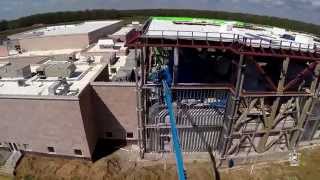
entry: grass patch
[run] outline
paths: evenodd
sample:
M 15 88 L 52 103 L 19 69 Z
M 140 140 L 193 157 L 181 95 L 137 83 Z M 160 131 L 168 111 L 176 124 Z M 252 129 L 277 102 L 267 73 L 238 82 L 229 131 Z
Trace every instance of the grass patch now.
M 13 180 L 14 178 L 10 176 L 8 176 L 0 175 L 0 180 Z

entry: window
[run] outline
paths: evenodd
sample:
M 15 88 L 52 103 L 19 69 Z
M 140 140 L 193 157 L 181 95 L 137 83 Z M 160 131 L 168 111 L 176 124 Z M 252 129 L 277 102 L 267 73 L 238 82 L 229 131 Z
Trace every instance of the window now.
M 111 138 L 113 136 L 112 132 L 106 132 L 106 136 L 107 138 Z
M 55 151 L 54 147 L 47 147 L 49 153 L 55 153 Z
M 80 156 L 82 155 L 82 151 L 79 149 L 74 149 L 74 154 Z
M 127 138 L 133 138 L 134 134 L 133 136 L 133 132 L 127 132 Z

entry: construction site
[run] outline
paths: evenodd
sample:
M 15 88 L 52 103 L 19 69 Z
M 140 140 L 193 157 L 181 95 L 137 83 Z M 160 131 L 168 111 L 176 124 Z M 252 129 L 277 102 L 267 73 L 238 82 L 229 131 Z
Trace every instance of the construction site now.
M 169 85 L 172 90 L 172 102 L 180 144 L 183 152 L 201 152 L 212 150 L 221 159 L 244 157 L 248 158 L 255 155 L 294 151 L 305 143 L 316 141 L 319 137 L 319 109 L 318 104 L 319 82 L 319 44 L 314 36 L 278 28 L 255 25 L 241 22 L 207 19 L 172 17 L 154 17 L 149 19 L 140 31 L 132 32 L 127 41 L 128 46 L 136 49 L 138 61 L 139 78 L 137 82 L 138 94 L 139 145 L 142 158 L 144 153 L 155 152 L 161 153 L 173 151 L 171 144 L 172 136 L 168 110 L 168 106 L 163 99 L 164 94 L 159 73 L 164 69 L 170 73 L 172 78 Z
M 97 152 L 109 152 L 112 148 L 109 144 L 129 144 L 138 152 L 137 158 L 141 161 L 146 161 L 160 157 L 172 156 L 176 161 L 176 169 L 179 180 L 183 180 L 188 173 L 184 167 L 184 161 L 209 153 L 211 161 L 217 162 L 217 166 L 225 167 L 249 163 L 258 158 L 262 160 L 288 159 L 289 154 L 295 161 L 299 148 L 320 144 L 320 108 L 319 104 L 320 52 L 320 39 L 313 35 L 280 28 L 227 20 L 183 17 L 151 17 L 141 25 L 138 21 L 125 25 L 120 21 L 93 21 L 70 25 L 64 25 L 42 28 L 9 36 L 0 59 L 0 113 L 5 114 L 1 119 L 0 134 L 1 155 L 0 162 L 5 165 L 8 159 L 18 163 L 21 153 L 78 158 L 95 161 Z M 110 143 L 101 146 L 101 141 Z

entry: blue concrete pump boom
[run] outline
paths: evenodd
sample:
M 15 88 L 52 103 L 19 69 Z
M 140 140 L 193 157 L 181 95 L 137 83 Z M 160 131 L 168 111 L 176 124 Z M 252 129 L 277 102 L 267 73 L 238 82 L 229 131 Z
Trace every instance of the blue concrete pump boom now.
M 183 159 L 180 145 L 179 141 L 179 137 L 176 125 L 176 121 L 173 108 L 172 101 L 172 95 L 170 87 L 171 85 L 172 79 L 169 71 L 168 68 L 163 68 L 160 75 L 161 76 L 160 78 L 162 82 L 163 88 L 164 100 L 166 104 L 170 119 L 172 137 L 174 150 L 175 154 L 177 169 L 178 176 L 179 180 L 186 180 L 186 177 L 184 167 Z

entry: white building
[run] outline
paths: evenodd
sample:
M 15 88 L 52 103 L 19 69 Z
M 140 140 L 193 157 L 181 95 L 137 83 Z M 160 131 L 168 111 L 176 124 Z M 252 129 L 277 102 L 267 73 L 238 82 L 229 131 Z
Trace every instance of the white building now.
M 9 39 L 15 41 L 22 51 L 45 51 L 49 50 L 72 49 L 82 49 L 95 42 L 99 39 L 113 33 L 118 30 L 121 26 L 121 21 L 115 20 L 113 21 L 90 21 L 84 22 L 77 24 L 63 25 L 51 26 L 37 29 L 9 36 Z

